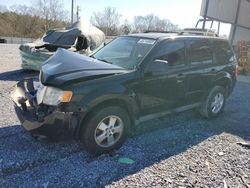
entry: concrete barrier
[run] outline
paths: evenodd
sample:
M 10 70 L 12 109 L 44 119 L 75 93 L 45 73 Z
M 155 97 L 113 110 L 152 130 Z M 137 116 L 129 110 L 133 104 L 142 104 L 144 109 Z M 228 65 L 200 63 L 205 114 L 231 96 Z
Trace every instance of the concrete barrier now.
M 0 39 L 4 39 L 8 42 L 6 43 L 13 44 L 22 44 L 32 42 L 36 40 L 37 39 L 31 38 L 24 38 L 20 37 L 22 38 L 14 37 L 8 37 L 0 36 Z
M 21 38 L 15 37 L 8 37 L 0 36 L 0 39 L 4 39 L 8 42 L 6 43 L 13 44 L 21 44 L 33 42 L 38 39 L 30 38 L 25 38 L 19 37 Z M 115 38 L 117 37 L 115 36 L 106 36 L 106 42 L 109 42 Z

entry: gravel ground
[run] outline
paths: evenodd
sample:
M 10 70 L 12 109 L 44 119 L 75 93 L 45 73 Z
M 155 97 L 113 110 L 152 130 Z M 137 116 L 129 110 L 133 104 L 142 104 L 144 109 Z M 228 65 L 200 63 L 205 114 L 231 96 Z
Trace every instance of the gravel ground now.
M 211 120 L 205 120 L 192 111 L 171 115 L 141 124 L 137 128 L 135 136 L 128 139 L 122 148 L 108 155 L 103 155 L 96 158 L 85 152 L 81 145 L 73 141 L 50 143 L 36 141 L 21 127 L 15 115 L 12 103 L 8 96 L 17 81 L 23 78 L 37 76 L 35 72 L 24 72 L 20 70 L 20 58 L 18 54 L 18 45 L 0 45 L 0 143 L 0 187 L 126 187 L 231 187 L 250 187 L 250 149 L 237 144 L 250 140 L 250 87 L 249 83 L 238 82 L 234 92 L 228 101 L 223 114 L 218 118 Z M 132 159 L 133 164 L 125 164 L 118 162 L 121 157 Z

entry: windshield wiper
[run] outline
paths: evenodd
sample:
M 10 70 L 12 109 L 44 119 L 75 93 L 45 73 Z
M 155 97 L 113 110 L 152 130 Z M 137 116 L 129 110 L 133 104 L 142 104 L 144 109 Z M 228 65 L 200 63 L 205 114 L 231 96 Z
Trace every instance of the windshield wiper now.
M 88 56 L 90 57 L 98 60 L 101 61 L 111 64 L 114 64 L 110 62 L 105 59 L 97 58 L 93 56 L 95 55 L 90 55 L 92 56 Z
M 105 59 L 97 59 L 97 60 L 105 62 L 110 64 L 114 64 L 110 62 Z

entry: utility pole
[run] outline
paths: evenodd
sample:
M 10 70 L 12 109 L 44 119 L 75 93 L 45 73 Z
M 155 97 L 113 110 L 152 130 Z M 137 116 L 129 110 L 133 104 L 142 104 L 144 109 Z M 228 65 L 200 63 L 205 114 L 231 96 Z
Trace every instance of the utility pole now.
M 73 20 L 74 14 L 74 0 L 72 0 L 71 13 L 71 24 L 73 24 L 74 18 Z
M 79 15 L 80 9 L 79 5 L 77 5 L 77 12 L 76 10 L 77 21 L 79 21 L 80 17 Z

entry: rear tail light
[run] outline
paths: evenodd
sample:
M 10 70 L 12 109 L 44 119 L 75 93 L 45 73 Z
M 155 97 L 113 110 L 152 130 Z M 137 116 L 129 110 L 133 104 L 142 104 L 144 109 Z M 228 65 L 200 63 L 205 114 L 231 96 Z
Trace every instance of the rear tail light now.
M 237 64 L 235 65 L 234 66 L 233 74 L 236 76 L 238 76 L 238 65 Z

